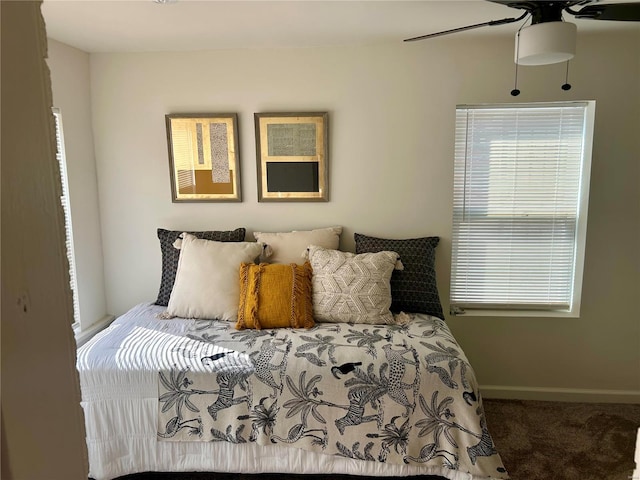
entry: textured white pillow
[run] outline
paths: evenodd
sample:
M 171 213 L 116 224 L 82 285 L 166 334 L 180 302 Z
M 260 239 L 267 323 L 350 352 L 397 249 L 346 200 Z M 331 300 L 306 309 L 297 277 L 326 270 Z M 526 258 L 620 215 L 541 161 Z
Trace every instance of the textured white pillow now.
M 186 318 L 217 319 L 233 321 L 237 319 L 239 300 L 239 269 L 242 262 L 251 263 L 262 253 L 263 245 L 255 242 L 220 242 L 200 239 L 185 232 L 182 240 L 178 240 L 174 245 L 181 250 L 179 258 L 175 281 L 168 304 L 167 315 Z
M 267 245 L 267 251 L 270 251 L 271 255 L 268 259 L 264 257 L 260 261 L 267 261 L 270 263 L 277 263 L 288 264 L 292 263 L 303 264 L 306 251 L 310 245 L 315 245 L 330 249 L 338 249 L 342 226 L 332 227 L 302 231 L 297 231 L 273 233 L 254 232 L 254 236 L 257 241 Z
M 312 292 L 314 319 L 319 322 L 342 322 L 376 324 L 392 324 L 396 323 L 389 309 L 392 301 L 390 283 L 391 274 L 395 268 L 402 269 L 402 265 L 396 252 L 384 251 L 376 253 L 355 254 L 336 250 L 330 250 L 312 244 L 308 254 L 313 271 L 312 284 Z

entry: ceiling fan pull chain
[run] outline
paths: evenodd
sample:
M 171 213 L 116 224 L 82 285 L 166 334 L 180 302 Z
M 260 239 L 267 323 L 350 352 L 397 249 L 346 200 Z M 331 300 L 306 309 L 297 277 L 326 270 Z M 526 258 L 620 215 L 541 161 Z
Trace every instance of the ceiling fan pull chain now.
M 567 60 L 566 64 L 566 68 L 565 83 L 561 86 L 562 90 L 566 91 L 570 90 L 572 86 L 568 83 L 569 64 L 569 60 Z
M 519 42 L 517 42 L 516 56 L 515 67 L 515 74 L 514 89 L 510 92 L 512 96 L 517 96 L 521 93 L 519 89 L 517 88 L 518 72 L 519 49 Z M 519 37 L 520 33 L 520 30 L 518 30 L 516 35 Z
M 515 76 L 514 89 L 510 92 L 512 96 L 517 96 L 521 93 L 519 89 L 517 87 L 518 67 L 518 65 L 516 62 L 515 69 Z

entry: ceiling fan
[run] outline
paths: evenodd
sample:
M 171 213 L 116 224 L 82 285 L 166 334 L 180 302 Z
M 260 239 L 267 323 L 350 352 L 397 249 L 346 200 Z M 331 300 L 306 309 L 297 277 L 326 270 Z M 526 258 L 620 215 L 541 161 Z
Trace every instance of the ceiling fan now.
M 616 3 L 600 3 L 596 0 L 536 1 L 488 0 L 489 1 L 524 11 L 520 16 L 484 22 L 406 39 L 405 42 L 416 41 L 488 26 L 494 26 L 517 22 L 531 16 L 531 25 L 520 29 L 516 35 L 516 63 L 523 65 L 542 65 L 566 61 L 575 55 L 576 25 L 563 20 L 563 12 L 567 12 L 576 18 L 585 19 L 623 21 L 640 21 L 640 2 Z
M 515 85 L 510 95 L 515 96 L 520 94 L 517 84 L 518 76 L 518 65 L 545 65 L 567 61 L 565 83 L 560 87 L 566 91 L 572 87 L 568 82 L 569 60 L 574 57 L 577 32 L 576 24 L 563 21 L 563 12 L 567 12 L 577 18 L 599 20 L 630 21 L 640 22 L 640 2 L 616 3 L 599 3 L 595 0 L 536 1 L 489 0 L 488 1 L 524 11 L 520 16 L 484 22 L 406 39 L 405 42 L 421 40 L 483 27 L 509 24 L 530 18 L 531 24 L 526 27 L 522 26 L 517 30 L 515 40 Z

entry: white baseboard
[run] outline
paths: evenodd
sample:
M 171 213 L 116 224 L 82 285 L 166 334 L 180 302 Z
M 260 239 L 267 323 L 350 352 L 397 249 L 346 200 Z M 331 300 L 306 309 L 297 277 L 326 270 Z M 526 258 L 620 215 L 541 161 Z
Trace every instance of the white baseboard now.
M 633 473 L 631 478 L 634 480 L 640 480 L 640 428 L 638 428 L 636 443 L 636 447 L 634 459 L 636 464 L 636 468 Z
M 492 399 L 508 399 L 531 400 L 576 402 L 595 403 L 613 403 L 640 404 L 640 391 L 632 390 L 577 389 L 566 388 L 509 386 L 487 385 L 480 385 L 480 391 L 483 398 Z
M 75 333 L 75 338 L 77 347 L 80 347 L 96 334 L 105 328 L 115 319 L 115 315 L 105 315 L 105 316 L 85 329 Z

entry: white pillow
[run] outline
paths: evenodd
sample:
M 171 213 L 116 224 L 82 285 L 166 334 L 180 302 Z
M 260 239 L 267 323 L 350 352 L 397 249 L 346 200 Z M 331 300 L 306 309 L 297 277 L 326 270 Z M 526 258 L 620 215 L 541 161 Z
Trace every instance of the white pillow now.
M 390 280 L 394 268 L 403 269 L 397 252 L 386 251 L 371 253 L 356 254 L 334 250 L 329 250 L 312 244 L 308 254 L 313 271 L 312 284 L 312 295 L 314 319 L 319 322 L 339 322 L 377 324 L 392 324 L 397 323 L 389 309 L 392 302 Z
M 263 256 L 260 261 L 267 261 L 271 263 L 277 263 L 288 264 L 292 263 L 303 264 L 306 251 L 310 245 L 315 245 L 330 249 L 338 249 L 342 227 L 337 226 L 327 228 L 315 229 L 307 231 L 297 231 L 273 233 L 254 232 L 254 236 L 257 241 L 264 243 L 267 247 L 266 251 L 272 255 L 267 259 Z
M 251 263 L 262 253 L 263 245 L 255 242 L 220 242 L 201 239 L 185 232 L 182 239 L 177 240 L 174 245 L 181 250 L 178 263 L 175 282 L 169 299 L 167 311 L 168 315 L 186 318 L 217 319 L 233 321 L 237 320 L 239 300 L 239 269 L 242 262 Z

